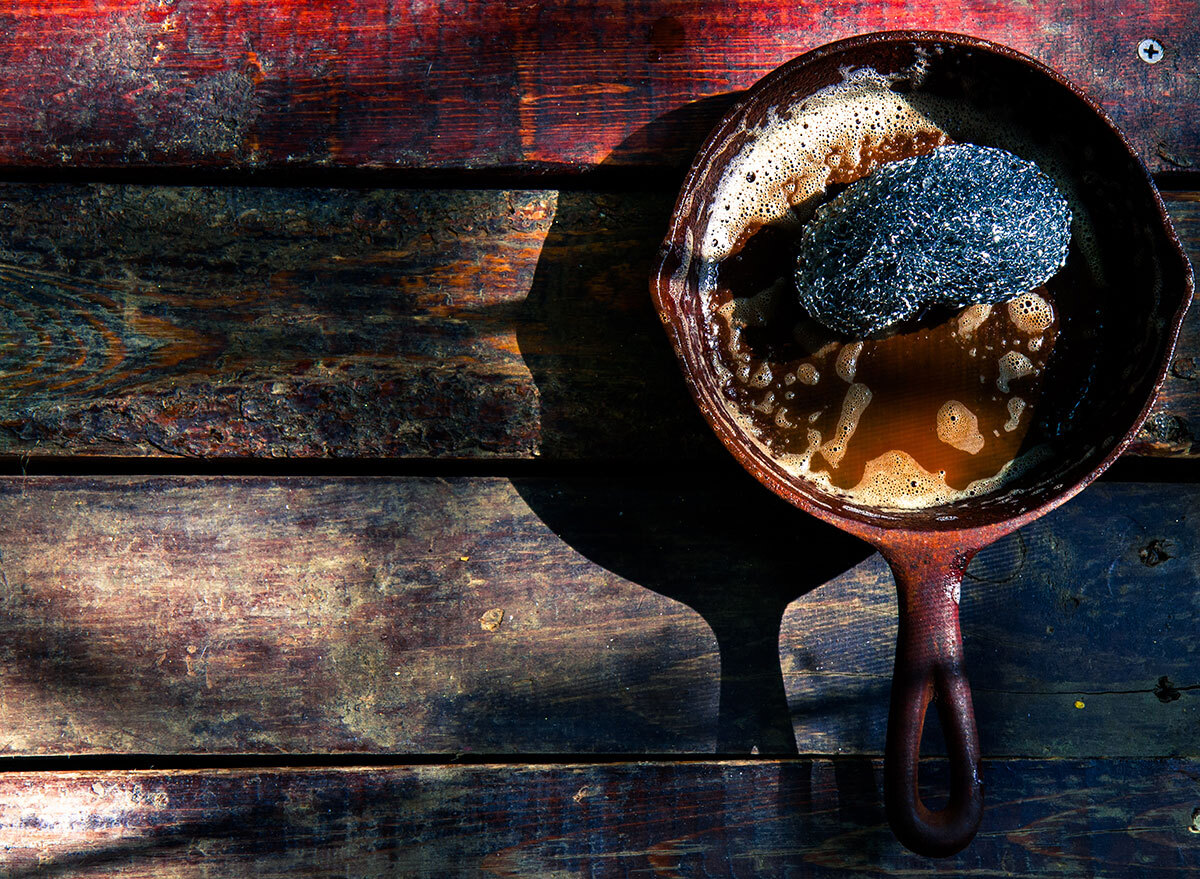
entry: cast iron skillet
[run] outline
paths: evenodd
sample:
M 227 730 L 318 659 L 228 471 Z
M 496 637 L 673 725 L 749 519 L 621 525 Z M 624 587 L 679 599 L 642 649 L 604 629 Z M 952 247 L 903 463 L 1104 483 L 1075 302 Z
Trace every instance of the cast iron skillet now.
M 686 177 L 650 287 L 693 396 L 716 433 L 745 468 L 774 492 L 806 511 L 874 544 L 890 564 L 898 587 L 899 624 L 885 757 L 885 803 L 890 823 L 899 840 L 918 853 L 941 857 L 963 849 L 973 837 L 982 815 L 980 756 L 969 688 L 963 671 L 957 600 L 965 567 L 979 549 L 1046 513 L 1082 490 L 1121 454 L 1145 418 L 1165 373 L 1192 290 L 1191 270 L 1148 173 L 1116 127 L 1080 90 L 1049 68 L 1006 47 L 958 34 L 899 31 L 859 36 L 816 49 L 780 67 L 759 82 L 711 134 Z M 995 493 L 918 511 L 882 511 L 855 506 L 784 470 L 734 420 L 723 405 L 699 301 L 700 261 L 689 244 L 700 239 L 722 169 L 771 107 L 785 106 L 843 78 L 842 70 L 865 67 L 898 76 L 896 87 L 956 98 L 1022 131 L 1041 149 L 1051 150 L 1077 186 L 1095 232 L 1101 278 L 1088 274 L 1095 307 L 1064 316 L 1038 411 L 1052 436 L 1050 457 Z M 917 784 L 920 739 L 928 704 L 935 698 L 951 761 L 950 797 L 945 808 L 932 812 L 920 799 Z M 1083 261 L 1075 247 L 1064 271 L 1080 272 Z

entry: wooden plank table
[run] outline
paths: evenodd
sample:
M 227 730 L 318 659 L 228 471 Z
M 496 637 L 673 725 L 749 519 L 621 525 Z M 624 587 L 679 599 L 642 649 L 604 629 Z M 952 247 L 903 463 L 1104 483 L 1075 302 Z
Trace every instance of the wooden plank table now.
M 798 53 L 849 34 L 907 26 L 968 32 L 1016 47 L 1071 76 L 1122 126 L 1157 179 L 1192 260 L 1200 259 L 1200 3 L 990 4 L 744 3 L 602 0 L 574 3 L 226 3 L 219 0 L 49 0 L 0 11 L 0 874 L 7 876 L 878 876 L 1176 876 L 1200 871 L 1200 674 L 1197 670 L 1200 316 L 1191 315 L 1156 407 L 1130 454 L 1072 503 L 982 553 L 970 567 L 961 610 L 983 749 L 987 810 L 979 837 L 959 856 L 934 863 L 909 854 L 892 839 L 881 808 L 881 761 L 896 618 L 891 578 L 877 554 L 775 499 L 734 465 L 695 412 L 649 302 L 646 280 L 685 166 L 737 92 Z M 713 515 L 737 502 L 744 519 L 732 530 Z M 932 758 L 925 783 L 944 785 L 945 765 Z M 1155 64 L 1138 57 L 1144 38 L 1162 47 Z

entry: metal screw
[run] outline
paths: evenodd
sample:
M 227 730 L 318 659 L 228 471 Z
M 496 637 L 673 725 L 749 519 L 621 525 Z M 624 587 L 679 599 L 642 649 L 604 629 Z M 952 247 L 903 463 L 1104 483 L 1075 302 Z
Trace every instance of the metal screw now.
M 1161 43 L 1155 39 L 1143 39 L 1138 46 L 1138 56 L 1145 62 L 1149 64 L 1155 64 L 1162 60 L 1164 53 L 1163 47 Z

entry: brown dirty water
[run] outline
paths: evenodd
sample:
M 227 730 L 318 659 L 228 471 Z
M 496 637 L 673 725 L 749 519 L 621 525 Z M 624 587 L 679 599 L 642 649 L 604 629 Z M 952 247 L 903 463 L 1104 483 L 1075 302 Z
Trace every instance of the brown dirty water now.
M 804 157 L 786 153 L 787 146 L 771 147 L 765 159 L 743 159 L 714 208 L 701 250 L 707 252 L 701 279 L 711 361 L 731 416 L 789 471 L 813 481 L 828 491 L 879 508 L 921 508 L 991 492 L 1049 454 L 1037 413 L 1063 321 L 1079 311 L 1087 295 L 1071 272 L 1065 270 L 1041 287 L 1002 303 L 927 314 L 878 338 L 852 339 L 837 336 L 808 317 L 797 300 L 793 277 L 799 237 L 815 206 L 884 163 L 928 152 L 953 140 L 890 93 L 885 100 L 855 85 L 848 93 L 858 104 L 852 119 L 826 133 L 810 132 L 802 111 L 780 121 L 809 139 Z M 764 197 L 762 177 L 772 175 L 771 193 Z M 882 101 L 883 110 L 872 115 L 869 108 Z
M 718 344 L 729 379 L 724 391 L 773 454 L 807 461 L 810 471 L 824 474 L 835 488 L 851 491 L 861 484 L 873 461 L 898 451 L 910 456 L 925 472 L 938 474 L 951 489 L 965 492 L 972 483 L 991 478 L 1017 457 L 1031 438 L 1032 413 L 1041 395 L 1043 376 L 1058 335 L 1054 283 L 999 306 L 974 306 L 881 339 L 841 341 L 807 318 L 785 287 L 737 298 L 737 281 L 725 275 L 712 291 L 716 313 L 726 319 L 718 323 Z

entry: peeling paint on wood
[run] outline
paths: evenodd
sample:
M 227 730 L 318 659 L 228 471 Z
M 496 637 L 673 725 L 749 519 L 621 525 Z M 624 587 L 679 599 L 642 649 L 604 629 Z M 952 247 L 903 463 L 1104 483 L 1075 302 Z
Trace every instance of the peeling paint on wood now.
M 1080 9 L 1043 0 L 1017 5 L 968 0 L 960 4 L 832 2 L 758 5 L 672 0 L 596 0 L 568 5 L 506 2 L 403 4 L 368 2 L 263 4 L 204 0 L 75 3 L 56 0 L 19 7 L 0 17 L 0 163 L 11 165 L 311 167 L 585 168 L 603 162 L 658 166 L 685 163 L 720 113 L 696 112 L 695 102 L 744 90 L 777 65 L 826 42 L 864 32 L 908 28 L 965 32 L 1009 45 L 1061 71 L 1094 97 L 1130 134 L 1143 159 L 1156 171 L 1200 165 L 1200 137 L 1190 119 L 1200 91 L 1189 61 L 1197 56 L 1197 3 L 1145 2 L 1136 8 L 1111 0 Z M 1153 66 L 1138 59 L 1137 44 L 1148 35 L 1159 39 L 1166 56 Z

